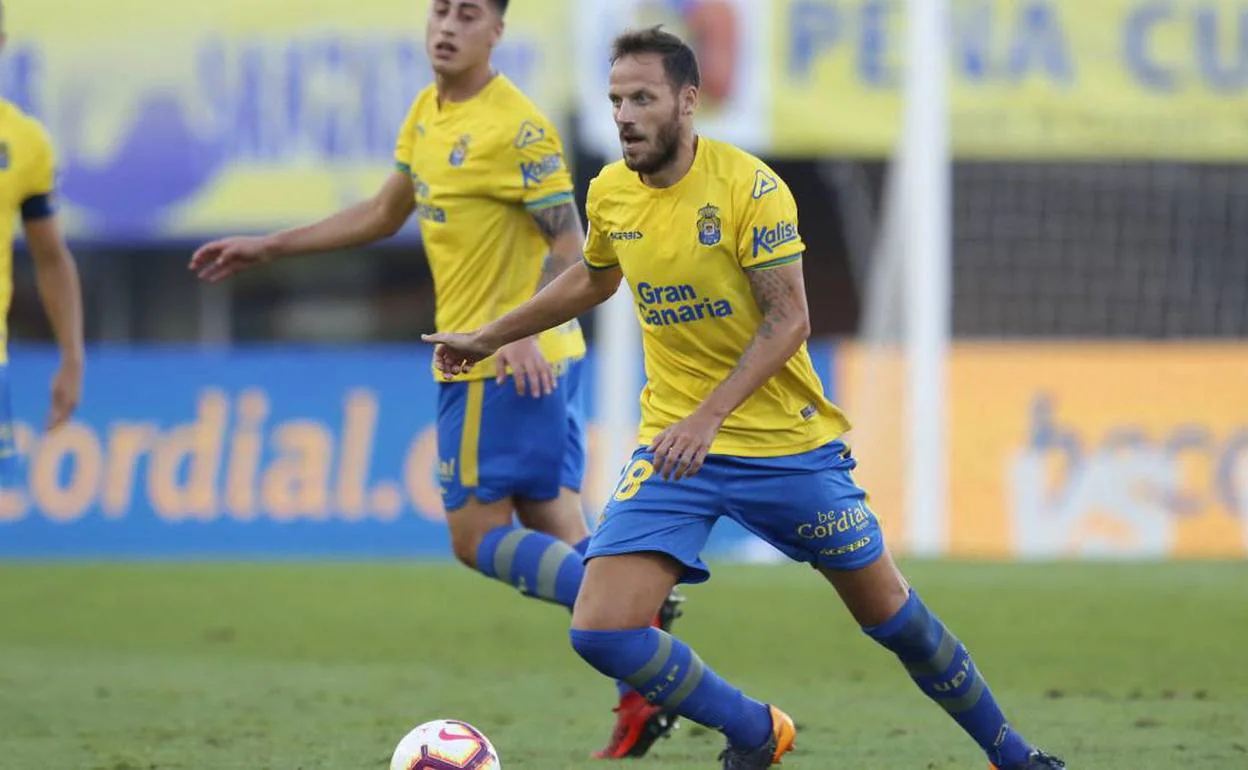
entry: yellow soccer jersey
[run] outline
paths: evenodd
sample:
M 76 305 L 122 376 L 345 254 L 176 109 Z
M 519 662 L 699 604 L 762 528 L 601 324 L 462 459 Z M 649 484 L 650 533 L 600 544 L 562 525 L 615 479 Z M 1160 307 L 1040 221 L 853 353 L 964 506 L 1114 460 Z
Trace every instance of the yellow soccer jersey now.
M 13 291 L 12 278 L 13 244 L 19 212 L 24 221 L 46 217 L 52 213 L 51 200 L 54 184 L 54 156 L 51 143 L 43 127 L 34 119 L 6 100 L 0 99 L 0 205 L 6 213 L 0 225 L 0 364 L 7 363 L 7 319 Z
M 532 218 L 533 211 L 573 201 L 573 187 L 557 132 L 541 112 L 501 73 L 470 101 L 438 104 L 436 86 L 429 86 L 416 98 L 398 138 L 395 157 L 399 169 L 410 174 L 415 187 L 416 211 L 434 282 L 438 331 L 470 331 L 491 322 L 534 296 L 548 246 Z M 542 354 L 553 363 L 584 355 L 585 344 L 579 325 L 574 321 L 539 337 Z M 495 376 L 494 361 L 486 360 L 458 379 L 480 379 Z
M 639 441 L 648 444 L 658 432 L 691 414 L 737 364 L 762 319 L 751 291 L 747 271 L 772 268 L 799 260 L 805 248 L 798 233 L 796 203 L 784 182 L 759 160 L 733 146 L 699 137 L 691 171 L 675 185 L 661 189 L 648 187 L 620 161 L 606 167 L 591 184 L 588 195 L 589 235 L 585 258 L 591 268 L 604 269 L 619 265 L 630 285 L 642 330 L 647 381 L 641 396 L 642 420 Z M 756 457 L 796 454 L 824 445 L 850 428 L 844 414 L 825 397 L 805 344 L 778 373 L 728 417 L 709 451 L 716 454 Z

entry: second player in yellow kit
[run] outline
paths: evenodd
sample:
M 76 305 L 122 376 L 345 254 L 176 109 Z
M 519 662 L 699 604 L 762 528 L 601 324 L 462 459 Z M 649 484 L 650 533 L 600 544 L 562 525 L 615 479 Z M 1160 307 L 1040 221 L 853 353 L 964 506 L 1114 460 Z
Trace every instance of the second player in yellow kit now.
M 558 135 L 539 110 L 503 75 L 495 75 L 474 97 L 461 102 L 440 101 L 436 85 L 428 87 L 415 100 L 397 139 L 395 159 L 399 171 L 411 177 L 420 229 L 435 285 L 437 328 L 485 324 L 530 299 L 542 280 L 543 258 L 550 246 L 533 217 L 574 204 L 572 186 Z M 538 336 L 539 351 L 552 368 L 557 387 L 538 398 L 527 397 L 499 378 L 506 363 L 495 359 L 439 388 L 438 441 L 442 495 L 448 512 L 464 507 L 470 496 L 484 504 L 515 496 L 544 501 L 557 498 L 561 489 L 579 490 L 583 476 L 585 451 L 580 385 L 584 340 L 576 320 Z

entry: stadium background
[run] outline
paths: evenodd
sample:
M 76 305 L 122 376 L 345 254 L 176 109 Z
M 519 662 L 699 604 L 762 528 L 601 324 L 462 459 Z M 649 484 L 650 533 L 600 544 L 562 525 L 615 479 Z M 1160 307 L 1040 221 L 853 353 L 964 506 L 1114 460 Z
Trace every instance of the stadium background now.
M 0 556 L 446 556 L 433 448 L 434 386 L 427 376 L 428 350 L 412 342 L 433 323 L 431 284 L 414 227 L 375 249 L 288 261 L 220 287 L 204 288 L 185 269 L 190 251 L 203 239 L 306 222 L 370 194 L 389 171 L 393 137 L 412 95 L 430 81 L 420 36 L 425 4 L 399 0 L 167 3 L 118 0 L 105 12 L 86 0 L 11 5 L 0 80 L 4 94 L 46 121 L 60 153 L 62 211 L 83 273 L 90 350 L 85 399 L 75 423 L 44 441 L 37 434 L 53 360 L 28 261 L 19 258 L 12 320 L 14 392 L 19 438 L 30 452 L 26 488 L 0 493 Z M 1248 547 L 1248 168 L 1248 7 L 1242 2 L 970 0 L 956 4 L 953 44 L 953 345 L 949 358 L 949 500 L 942 553 L 961 557 L 1152 556 L 1243 558 Z M 898 133 L 900 20 L 897 4 L 872 0 L 577 3 L 515 3 L 496 63 L 561 124 L 582 200 L 586 181 L 617 152 L 602 91 L 605 40 L 625 19 L 659 20 L 702 35 L 708 6 L 733 14 L 736 33 L 718 54 L 701 130 L 759 152 L 791 184 L 801 208 L 816 360 L 833 397 L 853 402 L 854 373 L 873 343 L 862 326 L 888 171 Z M 863 477 L 894 534 L 906 523 L 896 451 L 864 455 Z M 721 555 L 767 556 L 738 531 L 724 530 L 715 543 Z M 604 483 L 588 488 L 588 513 L 601 506 Z M 636 404 L 591 404 L 591 418 Z

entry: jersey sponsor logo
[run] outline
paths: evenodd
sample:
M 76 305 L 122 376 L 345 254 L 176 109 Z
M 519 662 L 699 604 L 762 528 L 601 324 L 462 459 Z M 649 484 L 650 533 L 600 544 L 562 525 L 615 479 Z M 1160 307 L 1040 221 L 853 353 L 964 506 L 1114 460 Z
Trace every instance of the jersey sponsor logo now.
M 722 224 L 717 207 L 709 203 L 698 211 L 698 218 L 697 223 L 699 242 L 705 246 L 714 246 L 720 242 L 722 235 Z
M 452 149 L 449 158 L 449 164 L 453 167 L 461 167 L 465 161 L 471 140 L 471 136 L 466 134 L 461 136 Z
M 541 141 L 545 136 L 544 129 L 538 126 L 531 121 L 526 120 L 521 126 L 514 141 L 515 148 L 522 149 Z
M 757 170 L 752 195 L 753 199 L 757 200 L 778 189 L 778 183 L 775 177 L 762 170 L 762 169 Z
M 634 241 L 641 240 L 644 236 L 642 232 L 633 230 L 635 231 L 614 231 L 609 233 L 609 239 L 612 241 Z
M 728 300 L 702 296 L 691 284 L 667 285 L 654 285 L 647 282 L 639 282 L 636 289 L 637 306 L 642 322 L 650 326 L 669 326 L 711 319 L 725 318 L 733 315 L 734 311 Z
M 554 153 L 545 156 L 537 161 L 523 162 L 519 164 L 524 187 L 526 190 L 533 186 L 538 186 L 543 181 L 561 169 L 563 165 L 562 154 Z
M 773 227 L 753 227 L 753 256 L 758 257 L 763 251 L 771 255 L 776 248 L 798 240 L 800 236 L 796 223 L 781 221 Z

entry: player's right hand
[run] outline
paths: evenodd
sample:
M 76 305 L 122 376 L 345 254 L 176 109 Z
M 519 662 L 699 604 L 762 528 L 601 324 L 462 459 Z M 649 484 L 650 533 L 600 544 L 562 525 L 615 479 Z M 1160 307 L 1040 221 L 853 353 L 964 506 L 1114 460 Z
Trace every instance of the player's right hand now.
M 270 262 L 273 256 L 268 239 L 264 237 L 250 236 L 237 236 L 211 242 L 200 247 L 192 256 L 189 267 L 192 271 L 196 272 L 199 279 L 211 283 L 216 283 L 238 273 Z
M 469 372 L 475 364 L 494 354 L 497 348 L 485 341 L 476 333 L 437 333 L 421 335 L 423 341 L 435 344 L 434 361 L 436 367 L 446 379 Z

